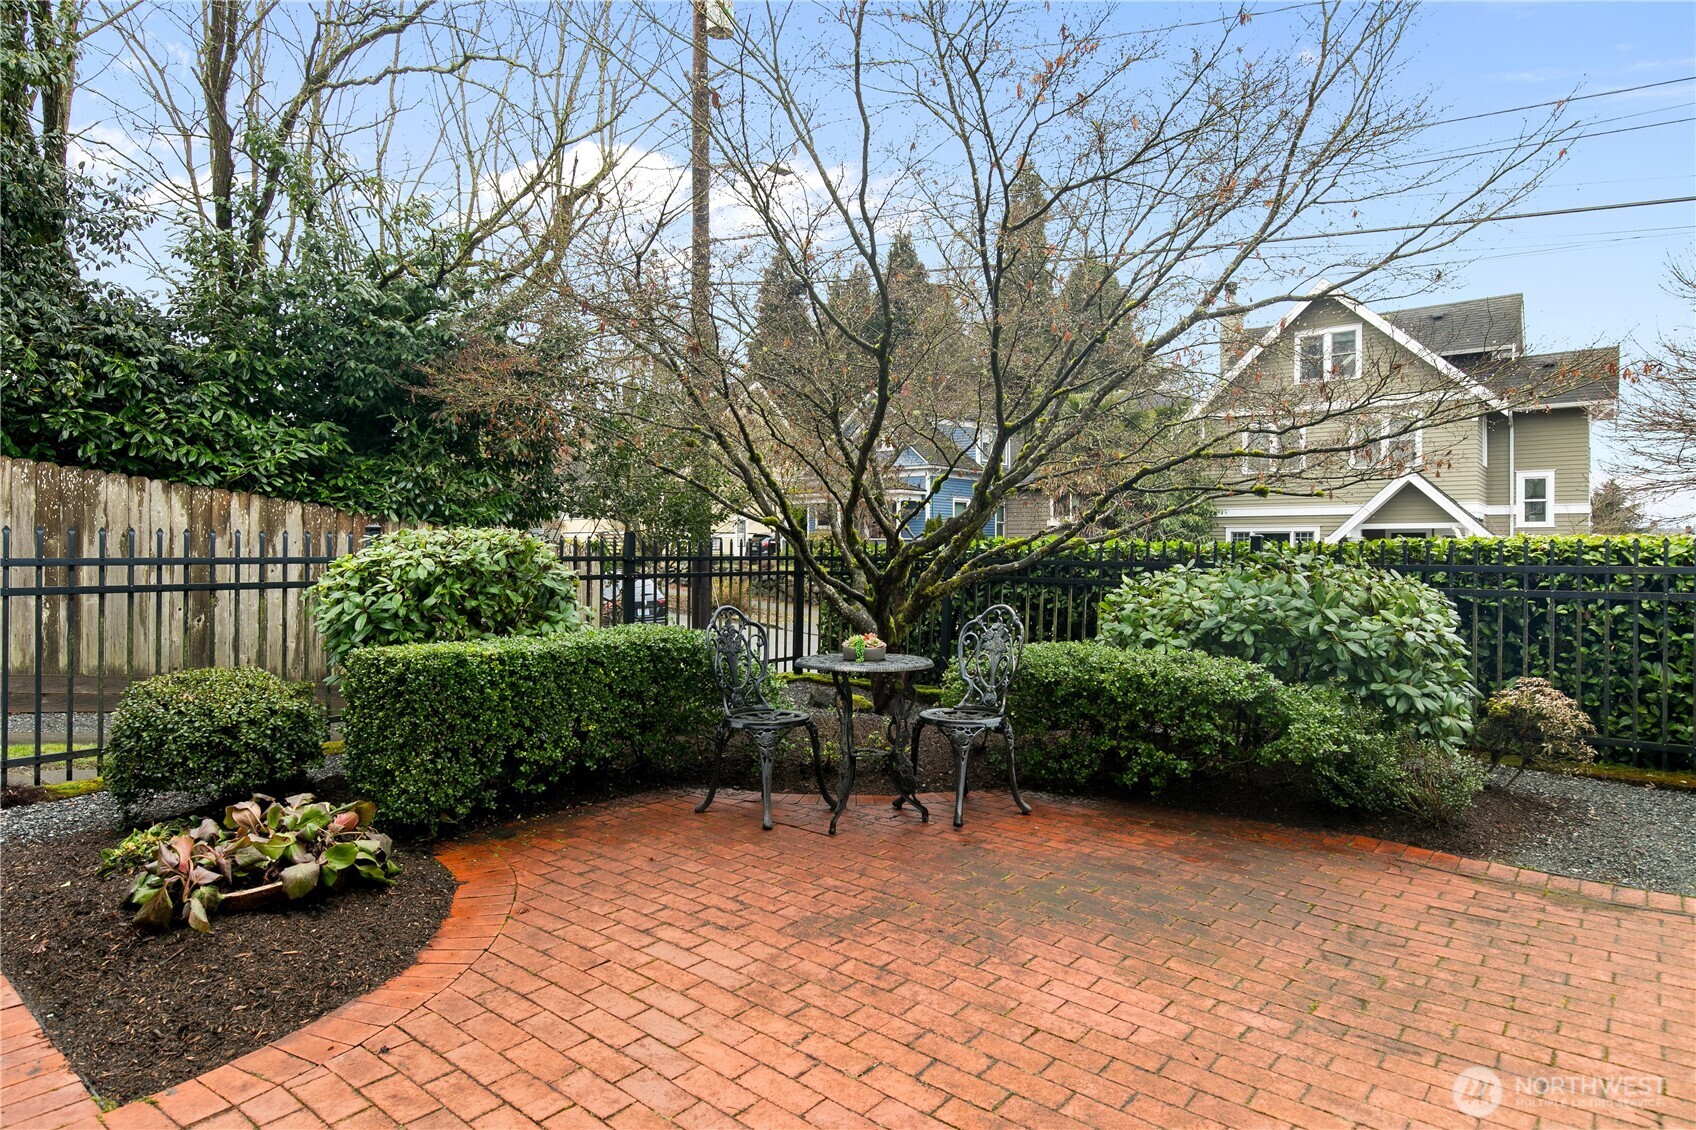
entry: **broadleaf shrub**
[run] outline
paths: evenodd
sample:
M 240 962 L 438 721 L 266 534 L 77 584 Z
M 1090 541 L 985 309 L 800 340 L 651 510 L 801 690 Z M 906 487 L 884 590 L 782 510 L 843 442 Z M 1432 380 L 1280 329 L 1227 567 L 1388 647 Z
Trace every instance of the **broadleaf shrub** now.
M 1518 755 L 1521 773 L 1528 767 L 1561 772 L 1594 762 L 1598 751 L 1588 740 L 1596 734 L 1595 726 L 1574 701 L 1543 678 L 1525 677 L 1513 682 L 1487 699 L 1475 736 L 1475 745 L 1490 756 L 1490 769 L 1496 768 L 1504 756 Z
M 218 796 L 258 792 L 274 784 L 296 780 L 321 761 L 327 730 L 324 708 L 314 698 L 313 684 L 291 682 L 256 667 L 195 669 L 156 676 L 129 686 L 119 703 L 105 749 L 107 761 L 103 776 L 115 801 L 127 808 L 145 793 L 181 790 Z
M 1286 682 L 1339 685 L 1380 711 L 1391 724 L 1411 726 L 1420 736 L 1455 748 L 1471 731 L 1474 694 L 1466 651 L 1453 605 L 1432 587 L 1382 568 L 1291 556 L 1283 558 L 1234 563 L 1206 570 L 1179 566 L 1149 575 L 1129 578 L 1103 599 L 1099 617 L 1101 640 L 1116 647 L 1153 650 L 1190 649 L 1257 662 Z
M 460 820 L 509 798 L 538 793 L 579 772 L 667 775 L 689 762 L 722 714 L 702 634 L 673 626 L 629 625 L 538 639 L 511 639 L 359 649 L 347 656 L 343 683 L 347 773 L 356 790 L 375 799 L 390 820 L 433 828 L 442 820 Z
M 522 636 L 546 636 L 577 629 L 585 623 L 576 576 L 541 538 L 505 528 L 402 529 L 375 539 L 361 551 L 333 562 L 310 591 L 312 616 L 332 661 L 338 663 L 356 647 Z
M 175 824 L 160 824 L 134 834 L 102 855 L 109 869 L 139 870 L 127 900 L 138 908 L 134 924 L 163 931 L 178 917 L 200 932 L 211 932 L 210 914 L 219 907 L 260 906 L 284 899 L 295 901 L 323 889 L 336 889 L 352 876 L 387 885 L 400 870 L 389 837 L 372 827 L 377 809 L 367 800 L 337 806 L 315 801 L 311 794 L 298 794 L 280 801 L 260 794 L 227 808 L 222 824 L 208 817 L 191 831 Z M 131 858 L 143 844 L 151 846 L 141 858 Z
M 1182 649 L 1120 649 L 1093 642 L 1029 644 L 1009 695 L 1009 715 L 1015 728 L 1021 777 L 1031 783 L 1082 791 L 1145 785 L 1156 791 L 1174 779 L 1238 776 L 1278 779 L 1333 807 L 1369 811 L 1402 811 L 1446 820 L 1464 809 L 1481 786 L 1483 767 L 1469 757 L 1409 733 L 1387 729 L 1378 713 L 1337 688 L 1286 684 L 1255 663 Z M 943 701 L 954 701 L 964 688 L 952 667 L 944 678 Z

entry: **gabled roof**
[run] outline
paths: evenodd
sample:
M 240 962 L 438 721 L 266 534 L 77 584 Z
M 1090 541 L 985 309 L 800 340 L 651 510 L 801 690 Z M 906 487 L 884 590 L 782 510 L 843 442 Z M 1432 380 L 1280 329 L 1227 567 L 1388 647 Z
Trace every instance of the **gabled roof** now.
M 1468 536 L 1489 536 L 1489 531 L 1457 502 L 1418 472 L 1410 472 L 1387 483 L 1380 491 L 1326 538 L 1326 542 L 1339 542 L 1367 524 L 1375 513 L 1405 488 L 1412 488 L 1424 494 L 1455 521 L 1456 525 Z
M 1619 350 L 1617 346 L 1518 357 L 1474 367 L 1473 374 L 1502 396 L 1510 398 L 1520 390 L 1535 388 L 1556 390 L 1550 395 L 1538 397 L 1534 407 L 1574 406 L 1617 400 L 1619 389 Z
M 1515 354 L 1524 352 L 1524 302 L 1522 294 L 1511 294 L 1385 312 L 1385 319 L 1438 354 L 1447 357 L 1511 350 Z
M 1333 290 L 1329 282 L 1321 280 L 1309 292 L 1309 296 L 1302 300 L 1277 324 L 1267 328 L 1222 379 L 1221 389 L 1229 386 L 1241 374 L 1316 301 L 1328 298 L 1337 302 L 1352 314 L 1390 338 L 1403 348 L 1496 410 L 1503 410 L 1507 407 L 1493 391 L 1377 313 L 1346 295 Z

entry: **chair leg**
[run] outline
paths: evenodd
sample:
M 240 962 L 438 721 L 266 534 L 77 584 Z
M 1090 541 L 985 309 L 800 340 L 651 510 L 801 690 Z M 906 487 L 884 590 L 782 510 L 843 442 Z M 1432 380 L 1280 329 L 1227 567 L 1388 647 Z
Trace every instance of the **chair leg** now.
M 921 718 L 914 721 L 911 736 L 911 753 L 910 757 L 914 782 L 915 794 L 918 775 L 920 734 L 925 724 L 925 720 Z M 905 798 L 897 796 L 892 802 L 892 807 L 898 810 L 904 807 Z M 896 756 L 892 751 L 891 756 Z
M 776 755 L 777 747 L 782 735 L 781 731 L 775 730 L 755 729 L 750 733 L 757 747 L 760 762 L 762 799 L 762 829 L 769 831 L 773 826 L 771 814 L 771 784 Z
M 963 826 L 963 812 L 967 786 L 967 778 L 971 746 L 976 736 L 975 730 L 960 727 L 944 727 L 953 748 L 957 765 L 957 782 L 953 826 L 957 828 Z
M 820 737 L 816 726 L 811 720 L 804 724 L 811 743 L 813 764 L 817 784 L 822 797 L 830 808 L 834 808 L 835 802 L 826 784 L 822 760 L 822 750 Z
M 1022 815 L 1030 815 L 1031 807 L 1022 797 L 1019 787 L 1016 768 L 1014 735 L 1010 723 L 1004 720 L 1000 729 L 1005 745 L 1005 751 L 1008 767 L 1008 776 L 1011 793 L 1016 806 Z
M 726 745 L 731 729 L 728 723 L 721 723 L 715 734 L 716 751 L 712 767 L 708 791 L 706 797 L 695 809 L 695 813 L 704 813 L 712 803 L 719 785 L 720 773 Z

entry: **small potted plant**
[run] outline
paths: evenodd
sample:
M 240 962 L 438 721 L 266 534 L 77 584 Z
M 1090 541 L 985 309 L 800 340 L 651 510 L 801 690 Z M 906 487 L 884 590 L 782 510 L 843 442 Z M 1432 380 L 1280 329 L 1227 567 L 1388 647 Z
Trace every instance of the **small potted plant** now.
M 842 646 L 842 655 L 845 660 L 857 662 L 881 662 L 887 657 L 887 644 L 874 633 L 855 634 L 845 640 Z

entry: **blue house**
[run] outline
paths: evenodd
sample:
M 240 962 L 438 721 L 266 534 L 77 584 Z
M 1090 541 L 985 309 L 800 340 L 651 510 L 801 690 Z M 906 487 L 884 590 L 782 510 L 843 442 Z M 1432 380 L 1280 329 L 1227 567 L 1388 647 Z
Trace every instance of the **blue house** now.
M 897 449 L 893 444 L 885 449 L 891 457 L 884 471 L 892 485 L 890 501 L 906 505 L 910 513 L 901 530 L 904 541 L 918 537 L 929 519 L 946 519 L 967 510 L 983 466 L 984 453 L 981 449 L 977 425 L 940 420 L 936 439 L 914 439 Z M 821 495 L 805 499 L 808 534 L 828 528 L 828 499 Z M 1006 535 L 1005 506 L 998 508 L 984 528 L 984 536 L 997 537 Z

